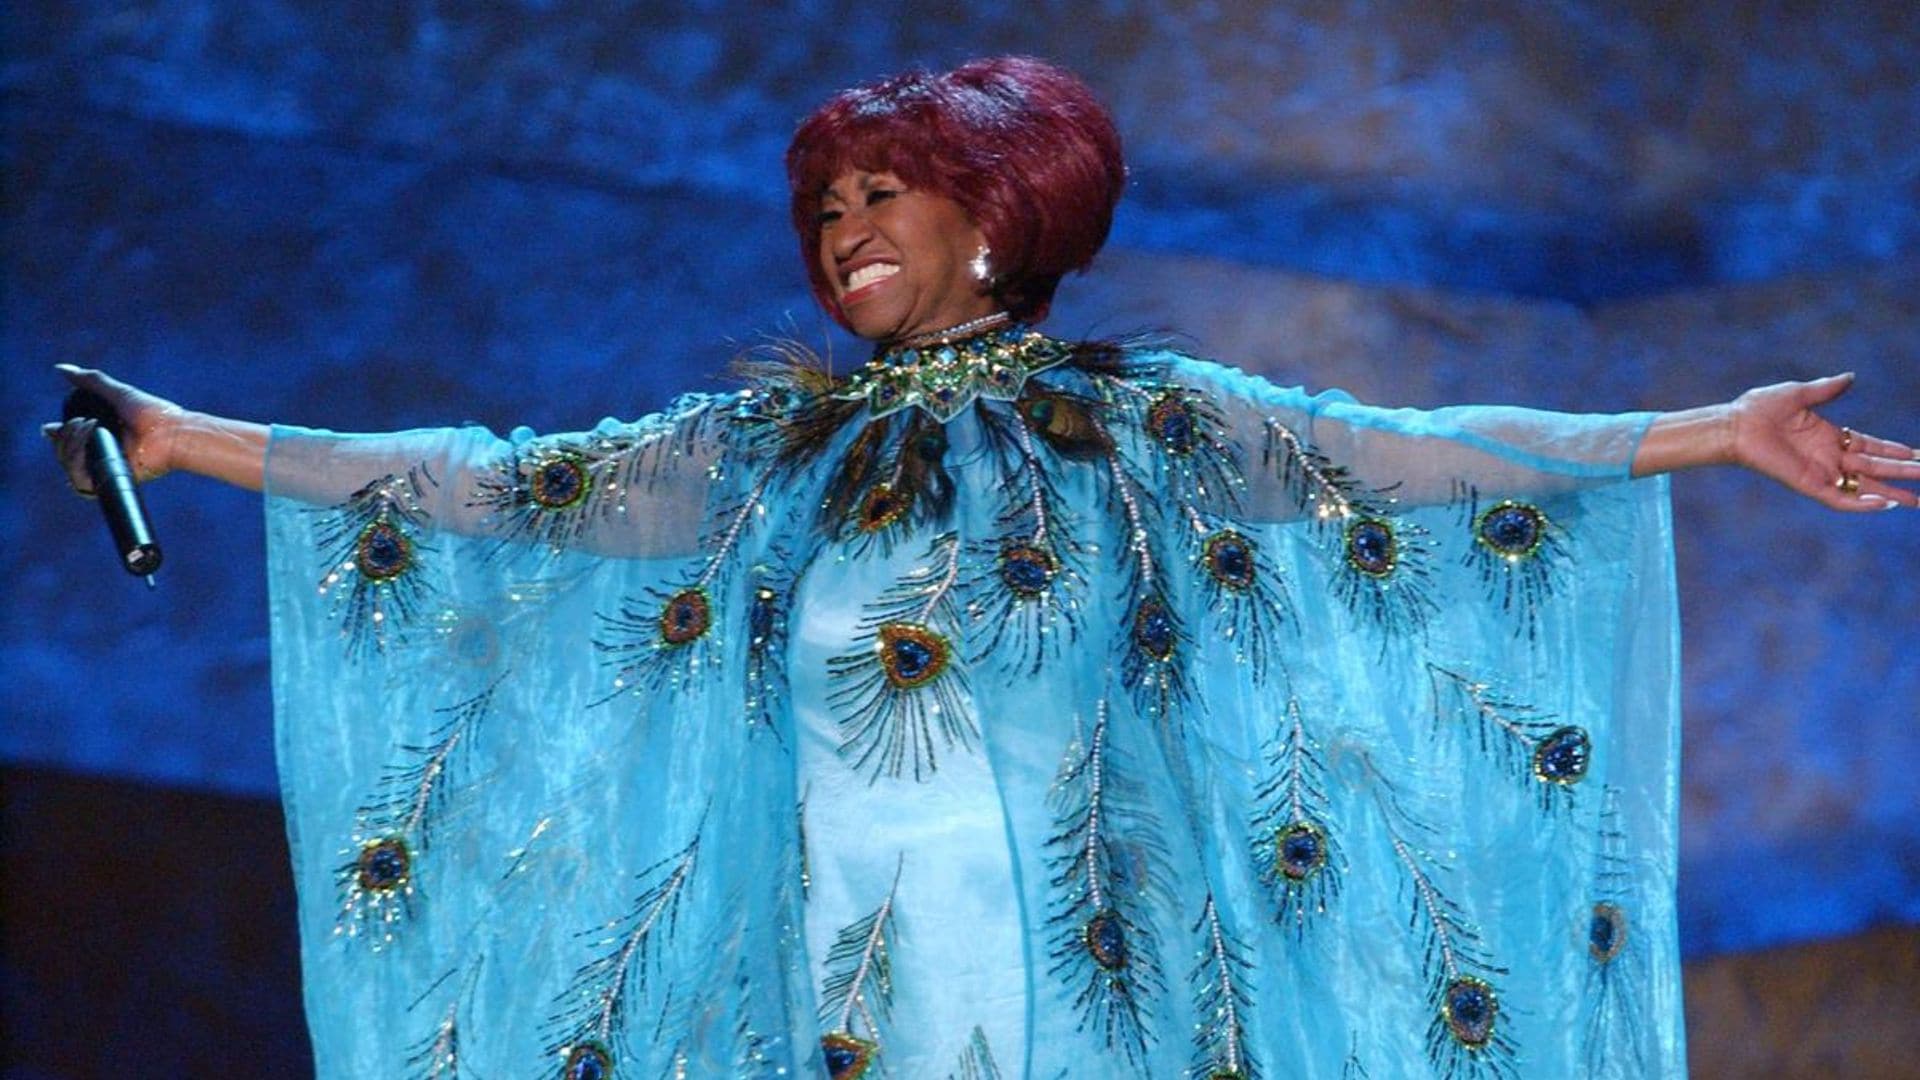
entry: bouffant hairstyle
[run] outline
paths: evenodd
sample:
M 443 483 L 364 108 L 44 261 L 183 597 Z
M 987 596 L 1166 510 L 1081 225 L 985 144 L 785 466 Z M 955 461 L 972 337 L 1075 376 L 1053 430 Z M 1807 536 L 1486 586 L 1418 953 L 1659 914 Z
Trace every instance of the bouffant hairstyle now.
M 849 169 L 895 173 L 904 184 L 955 200 L 981 230 L 990 248 L 994 296 L 1014 317 L 1031 322 L 1044 317 L 1060 279 L 1069 271 L 1085 269 L 1104 243 L 1126 179 L 1120 141 L 1111 117 L 1086 85 L 1065 70 L 1031 57 L 1007 56 L 972 61 L 943 74 L 914 70 L 837 94 L 801 123 L 786 154 L 793 220 L 815 297 L 842 325 L 846 324 L 818 258 L 820 205 L 825 188 Z

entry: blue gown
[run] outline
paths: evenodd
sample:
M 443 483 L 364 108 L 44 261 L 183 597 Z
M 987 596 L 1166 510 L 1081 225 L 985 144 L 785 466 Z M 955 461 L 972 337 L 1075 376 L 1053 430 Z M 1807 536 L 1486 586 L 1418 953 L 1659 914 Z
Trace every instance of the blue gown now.
M 683 398 L 661 415 L 554 438 L 459 429 L 361 437 L 277 428 L 267 458 L 277 747 L 299 894 L 308 1017 L 320 1076 L 1464 1077 L 1673 1076 L 1685 1072 L 1673 897 L 1678 724 L 1671 530 L 1664 482 L 1626 478 L 1648 415 L 1573 416 L 1514 409 L 1378 410 L 1149 347 L 1067 344 L 1018 326 L 946 347 L 887 355 L 846 379 L 770 362 L 737 394 Z

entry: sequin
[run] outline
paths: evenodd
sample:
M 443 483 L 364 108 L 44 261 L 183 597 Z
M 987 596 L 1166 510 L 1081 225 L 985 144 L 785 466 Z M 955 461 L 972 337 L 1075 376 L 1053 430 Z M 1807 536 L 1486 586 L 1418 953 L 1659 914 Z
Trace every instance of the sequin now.
M 1588 942 L 1591 956 L 1598 962 L 1604 964 L 1613 960 L 1625 946 L 1628 932 L 1628 920 L 1624 910 L 1609 901 L 1594 904 L 1589 924 Z
M 669 646 L 682 646 L 697 640 L 707 632 L 711 624 L 711 611 L 709 601 L 703 589 L 693 587 L 673 594 L 664 605 L 659 620 L 660 639 Z
M 897 689 L 913 689 L 924 685 L 940 675 L 950 659 L 950 647 L 945 637 L 922 626 L 905 623 L 889 623 L 878 627 L 877 636 L 881 660 L 888 683 Z
M 1509 559 L 1525 558 L 1536 553 L 1546 537 L 1546 518 L 1539 509 L 1529 504 L 1507 501 L 1491 506 L 1479 516 L 1474 527 L 1476 541 L 1502 557 Z
M 1363 518 L 1352 523 L 1346 530 L 1346 560 L 1353 569 L 1374 578 L 1382 578 L 1391 574 L 1396 567 L 1398 558 L 1397 542 L 1391 524 L 1376 518 Z
M 1021 597 L 1035 597 L 1041 595 L 1052 582 L 1056 567 L 1053 557 L 1045 549 L 1025 544 L 1015 544 L 1003 548 L 999 556 L 999 576 L 1008 589 Z
M 587 1043 L 573 1047 L 568 1053 L 561 1076 L 563 1080 L 611 1080 L 613 1073 L 613 1064 L 611 1056 L 606 1048 L 597 1043 Z
M 389 581 L 405 573 L 412 565 L 412 547 L 406 536 L 395 526 L 384 520 L 376 520 L 361 530 L 355 543 L 354 560 L 356 567 L 363 577 L 374 582 Z
M 1195 424 L 1191 409 L 1183 399 L 1175 394 L 1166 394 L 1156 399 L 1149 409 L 1146 421 L 1146 431 L 1172 453 L 1182 455 L 1192 452 L 1195 444 Z
M 534 503 L 547 510 L 557 510 L 571 508 L 584 500 L 589 489 L 588 477 L 585 469 L 579 461 L 570 457 L 558 457 L 536 465 L 532 472 L 529 496 Z
M 751 638 L 755 643 L 768 641 L 774 632 L 777 613 L 776 605 L 778 594 L 771 588 L 763 586 L 755 588 L 754 599 L 749 610 L 748 625 Z
M 1278 830 L 1275 837 L 1276 864 L 1282 875 L 1292 882 L 1305 881 L 1324 867 L 1327 859 L 1326 841 L 1323 832 L 1310 822 L 1298 821 Z
M 910 507 L 911 499 L 910 495 L 895 493 L 888 484 L 882 483 L 873 486 L 863 499 L 858 516 L 858 529 L 871 533 L 883 529 L 897 521 Z
M 1130 959 L 1124 926 L 1118 914 L 1111 910 L 1104 910 L 1095 914 L 1085 925 L 1083 932 L 1083 940 L 1089 953 L 1100 967 L 1109 971 L 1126 968 Z
M 1251 542 L 1240 533 L 1230 530 L 1223 530 L 1208 537 L 1204 545 L 1203 556 L 1205 567 L 1214 580 L 1224 587 L 1238 591 L 1248 589 L 1254 582 L 1256 564 Z
M 823 1037 L 821 1041 L 822 1052 L 829 1075 L 834 1080 L 855 1080 L 865 1074 L 871 1064 L 877 1047 L 872 1043 L 843 1032 L 833 1032 Z
M 366 892 L 389 893 L 406 885 L 410 877 L 411 855 L 405 840 L 395 835 L 367 842 L 362 848 L 356 861 L 356 874 L 359 887 Z
M 1172 655 L 1176 640 L 1176 630 L 1171 616 L 1163 603 L 1154 599 L 1148 599 L 1141 603 L 1135 614 L 1132 637 L 1141 651 L 1156 660 L 1165 661 Z
M 1468 976 L 1454 978 L 1446 987 L 1442 1001 L 1442 1014 L 1448 1031 L 1460 1044 L 1470 1049 L 1478 1049 L 1487 1045 L 1492 1038 L 1498 1011 L 1497 999 L 1493 988 L 1482 980 Z
M 1583 728 L 1572 726 L 1563 726 L 1547 734 L 1535 748 L 1532 759 L 1533 774 L 1540 780 L 1563 785 L 1572 785 L 1583 779 L 1588 769 L 1591 747 L 1589 736 Z

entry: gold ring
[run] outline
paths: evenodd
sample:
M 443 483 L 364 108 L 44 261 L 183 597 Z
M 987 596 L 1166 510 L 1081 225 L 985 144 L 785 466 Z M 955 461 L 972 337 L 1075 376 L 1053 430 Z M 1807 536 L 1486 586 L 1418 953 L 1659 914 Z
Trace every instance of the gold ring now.
M 1860 488 L 1860 478 L 1856 473 L 1842 471 L 1835 482 L 1835 487 L 1843 493 L 1851 495 L 1857 494 Z
M 1855 432 L 1849 427 L 1842 426 L 1839 433 L 1839 449 L 1843 454 L 1851 451 L 1855 438 Z

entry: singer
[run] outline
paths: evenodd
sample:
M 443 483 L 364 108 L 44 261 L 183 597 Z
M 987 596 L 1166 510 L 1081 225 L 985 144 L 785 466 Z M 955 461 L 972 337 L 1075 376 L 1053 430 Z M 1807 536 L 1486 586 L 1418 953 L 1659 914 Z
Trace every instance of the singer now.
M 1102 247 L 1126 175 L 1113 122 L 1078 78 L 1037 60 L 1005 56 L 844 90 L 802 123 L 785 157 L 800 265 L 825 311 L 875 347 L 866 366 L 835 376 L 797 344 L 740 362 L 745 388 L 577 434 L 500 439 L 475 428 L 347 436 L 199 414 L 91 370 L 62 373 L 112 404 L 140 480 L 184 470 L 267 492 L 276 713 L 319 1074 L 349 1078 L 469 1066 L 477 1075 L 648 1076 L 1671 1076 L 1683 1073 L 1674 908 L 1677 712 L 1668 472 L 1737 464 L 1840 512 L 1920 506 L 1914 449 L 1822 417 L 1850 377 L 1758 387 L 1727 403 L 1667 414 L 1575 415 L 1490 407 L 1395 411 L 1280 386 L 1148 341 L 1062 340 L 1042 329 L 1057 286 Z M 92 420 L 48 427 L 76 488 Z

